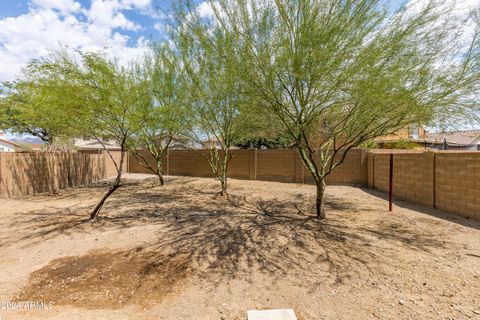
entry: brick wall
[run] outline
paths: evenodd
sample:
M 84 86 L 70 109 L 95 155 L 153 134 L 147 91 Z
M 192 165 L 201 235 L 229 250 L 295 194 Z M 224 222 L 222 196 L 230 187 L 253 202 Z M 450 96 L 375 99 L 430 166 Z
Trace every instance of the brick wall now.
M 402 153 L 393 155 L 394 180 L 393 178 L 393 190 L 395 190 L 395 196 L 417 203 L 421 203 L 423 200 L 423 196 L 422 192 L 423 188 L 423 153 L 401 154 Z M 390 154 L 384 154 L 380 153 L 374 155 L 374 188 L 383 191 L 388 191 L 389 187 L 389 178 Z
M 475 218 L 480 221 L 480 152 L 436 152 L 435 157 L 435 207 L 442 210 L 455 213 L 465 217 Z
M 390 152 L 394 154 L 393 190 L 394 196 L 431 208 L 436 208 L 480 221 L 480 152 L 442 151 L 361 150 L 353 148 L 344 161 L 327 179 L 328 184 L 367 185 L 372 188 L 388 192 Z M 35 153 L 0 153 L 0 198 L 52 191 L 64 188 L 91 183 L 116 175 L 115 165 L 106 153 L 75 153 L 57 154 Z M 228 174 L 232 178 L 299 183 L 313 183 L 312 179 L 295 150 L 234 150 Z M 195 151 L 187 150 L 171 150 L 165 160 L 163 170 L 164 174 L 208 177 L 212 176 L 207 160 Z M 124 172 L 139 173 L 151 173 L 148 169 L 141 167 L 133 156 L 129 154 L 124 164 Z M 120 151 L 113 151 L 112 156 L 118 162 L 120 158 Z
M 480 220 L 480 152 L 436 151 L 411 151 L 403 152 L 395 150 L 387 152 L 373 151 L 368 156 L 368 187 L 388 192 L 389 178 L 389 165 L 390 153 L 393 153 L 393 196 L 403 199 L 431 208 L 435 208 L 473 219 Z
M 387 192 L 389 184 L 389 165 L 390 153 L 394 154 L 393 195 L 397 198 L 404 199 L 431 208 L 436 208 L 463 216 L 480 220 L 480 152 L 438 151 L 406 150 L 369 150 L 353 149 L 348 154 L 343 164 L 334 170 L 333 174 L 327 177 L 327 184 L 366 185 L 371 188 Z M 234 150 L 228 174 L 233 178 L 298 183 L 313 183 L 313 179 L 303 165 L 300 158 L 295 150 L 285 149 L 276 150 Z M 194 151 L 188 150 L 171 150 L 167 161 L 169 170 L 165 169 L 164 174 L 177 175 L 211 177 L 211 172 L 207 162 L 204 158 Z M 139 167 L 134 158 L 130 154 L 128 171 L 135 173 L 145 173 L 150 171 Z
M 309 183 L 313 183 L 313 180 L 309 173 L 304 167 L 296 150 L 288 149 L 270 149 L 268 150 L 232 150 L 232 159 L 229 165 L 228 176 L 232 178 L 258 180 L 284 182 Z M 206 159 L 199 154 L 198 151 L 188 150 L 170 150 L 167 158 L 164 162 L 164 174 L 174 175 L 189 176 L 212 177 L 210 168 Z M 366 184 L 367 178 L 367 152 L 357 149 L 353 149 L 348 154 L 343 164 L 336 168 L 333 174 L 327 178 L 327 183 L 332 184 L 346 184 L 355 185 Z M 133 155 L 129 155 L 129 161 L 128 172 L 137 173 L 149 173 L 149 170 L 141 166 Z M 154 159 L 143 153 L 150 162 Z

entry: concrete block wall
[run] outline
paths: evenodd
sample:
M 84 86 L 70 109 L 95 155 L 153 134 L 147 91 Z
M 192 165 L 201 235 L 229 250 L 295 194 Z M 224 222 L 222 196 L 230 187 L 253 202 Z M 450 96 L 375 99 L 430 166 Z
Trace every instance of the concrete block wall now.
M 480 152 L 437 152 L 435 155 L 435 207 L 442 210 L 455 213 L 462 216 L 480 220 Z
M 168 157 L 169 168 L 167 174 L 172 175 L 185 176 L 208 177 L 213 177 L 210 167 L 207 160 L 203 156 L 197 152 L 189 150 L 170 150 Z
M 296 150 L 289 149 L 261 150 L 232 150 L 232 159 L 229 165 L 228 176 L 232 178 L 297 183 L 313 183 L 314 181 L 304 166 Z M 168 163 L 168 169 L 164 170 L 164 174 L 184 176 L 213 177 L 211 170 L 206 159 L 198 151 L 188 150 L 170 150 L 167 158 L 164 162 Z M 332 184 L 342 184 L 357 185 L 366 184 L 367 178 L 367 152 L 360 149 L 353 149 L 347 156 L 343 164 L 336 168 L 333 173 L 327 179 L 327 183 Z M 151 171 L 140 166 L 137 160 L 133 155 L 129 155 L 128 168 L 128 172 L 137 173 L 146 173 Z M 153 158 L 146 156 L 148 160 L 153 161 Z
M 417 203 L 421 203 L 423 200 L 423 196 L 422 192 L 423 188 L 423 153 L 403 154 L 393 154 L 393 165 L 394 171 L 393 188 L 395 196 Z M 389 188 L 389 178 L 390 154 L 379 153 L 374 155 L 374 180 L 373 185 L 375 189 L 387 192 Z
M 276 150 L 250 150 L 250 152 L 257 152 L 257 173 L 256 180 L 285 182 L 296 182 L 297 178 L 297 153 L 289 149 L 280 149 Z
M 144 166 L 145 164 L 143 159 L 139 155 L 139 157 L 138 161 L 137 159 L 133 154 L 129 153 L 128 158 L 128 165 L 127 172 L 131 172 L 140 173 L 150 174 L 152 173 L 150 169 L 149 168 Z M 139 151 L 146 161 L 148 161 L 150 164 L 155 166 L 155 159 L 146 151 L 141 150 L 143 151 Z M 165 175 L 168 169 L 168 163 L 167 158 L 165 155 L 162 165 L 162 173 Z
M 436 208 L 462 216 L 480 220 L 480 152 L 440 151 L 360 150 L 352 149 L 343 163 L 327 179 L 328 184 L 367 185 L 370 188 L 388 192 L 390 152 L 394 154 L 393 189 L 394 196 L 431 208 Z M 80 153 L 51 154 L 45 153 L 0 153 L 0 198 L 55 191 L 64 188 L 91 183 L 117 175 L 113 160 L 104 152 L 90 153 Z M 234 150 L 228 173 L 231 178 L 299 183 L 313 183 L 313 180 L 301 161 L 296 150 Z M 186 150 L 170 150 L 165 160 L 163 170 L 164 174 L 190 176 L 213 177 L 206 159 L 196 151 Z M 150 173 L 148 169 L 141 167 L 132 155 L 128 155 L 124 163 L 124 172 L 141 173 Z M 121 155 L 119 151 L 113 151 L 112 156 L 118 164 Z
M 428 151 L 418 152 L 414 151 L 404 152 L 399 152 L 395 150 L 388 153 L 384 151 L 373 151 L 368 154 L 368 187 L 375 189 L 388 192 L 389 180 L 389 165 L 390 153 L 393 153 L 393 196 L 431 208 L 435 208 L 469 218 L 480 220 L 480 152 L 436 151 Z

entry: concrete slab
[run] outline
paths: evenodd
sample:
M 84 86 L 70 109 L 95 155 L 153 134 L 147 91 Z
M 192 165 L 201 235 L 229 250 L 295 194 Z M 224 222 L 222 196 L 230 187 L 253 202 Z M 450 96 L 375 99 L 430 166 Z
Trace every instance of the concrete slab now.
M 297 320 L 296 316 L 293 310 L 291 309 L 274 309 L 272 310 L 248 310 L 247 313 L 247 319 L 250 320 Z

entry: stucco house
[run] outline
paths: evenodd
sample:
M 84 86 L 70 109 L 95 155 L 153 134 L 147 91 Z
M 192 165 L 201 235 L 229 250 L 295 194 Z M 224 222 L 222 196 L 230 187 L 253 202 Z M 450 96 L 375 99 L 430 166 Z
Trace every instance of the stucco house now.
M 402 140 L 406 140 L 414 142 L 421 141 L 425 139 L 427 133 L 423 127 L 415 125 L 411 125 L 402 129 L 401 129 L 394 133 L 389 135 L 385 135 L 377 138 L 374 141 L 380 145 L 385 143 L 396 142 Z
M 73 143 L 74 147 L 80 151 L 90 153 L 98 153 L 104 151 L 104 145 L 106 149 L 113 151 L 118 151 L 121 149 L 119 145 L 114 141 L 108 141 L 106 140 L 101 143 L 98 140 L 94 139 L 74 139 Z
M 17 144 L 6 140 L 0 139 L 0 152 L 14 152 L 21 147 Z

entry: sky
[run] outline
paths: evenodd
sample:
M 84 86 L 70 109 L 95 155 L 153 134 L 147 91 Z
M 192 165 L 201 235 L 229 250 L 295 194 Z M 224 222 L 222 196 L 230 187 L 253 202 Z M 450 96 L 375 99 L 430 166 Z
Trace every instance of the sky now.
M 168 14 L 171 7 L 177 0 L 0 0 L 0 82 L 14 80 L 25 65 L 31 60 L 46 57 L 56 50 L 67 47 L 87 51 L 103 51 L 111 57 L 124 62 L 140 57 L 148 51 L 150 46 L 153 42 L 165 39 L 165 18 Z M 392 12 L 405 2 L 410 1 L 410 4 L 421 3 L 428 0 L 382 0 Z M 207 14 L 209 10 L 204 0 L 193 0 L 198 7 L 200 14 Z M 444 0 L 463 2 L 462 8 L 466 8 L 479 3 L 480 0 Z
M 55 50 L 65 47 L 79 49 L 85 51 L 104 51 L 109 55 L 124 62 L 142 56 L 154 41 L 162 40 L 165 36 L 165 18 L 174 0 L 0 0 L 0 82 L 14 80 L 23 66 L 31 60 L 48 56 Z M 398 7 L 402 0 L 383 0 L 392 8 Z M 196 0 L 200 10 L 206 10 L 206 5 L 200 0 Z

